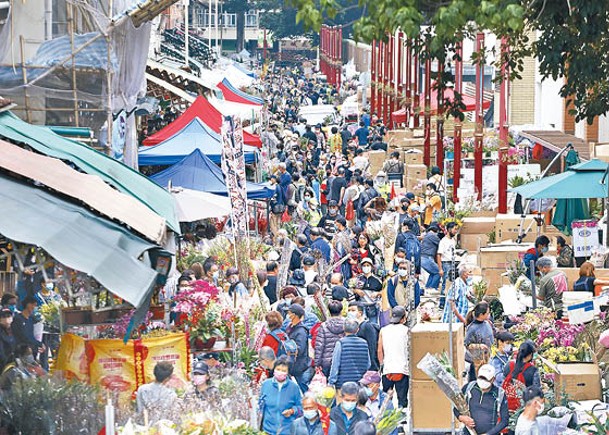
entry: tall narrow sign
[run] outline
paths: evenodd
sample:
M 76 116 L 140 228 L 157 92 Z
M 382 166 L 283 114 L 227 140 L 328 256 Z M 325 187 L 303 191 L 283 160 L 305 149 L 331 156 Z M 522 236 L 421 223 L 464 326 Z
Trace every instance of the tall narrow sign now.
M 248 236 L 248 221 L 246 187 L 246 177 L 244 155 L 244 151 L 243 130 L 240 118 L 236 117 L 226 117 L 223 123 L 221 131 L 223 144 L 221 164 L 229 196 L 231 200 L 232 212 L 231 218 L 235 241 L 245 241 L 247 244 Z M 246 244 L 246 250 L 249 250 Z

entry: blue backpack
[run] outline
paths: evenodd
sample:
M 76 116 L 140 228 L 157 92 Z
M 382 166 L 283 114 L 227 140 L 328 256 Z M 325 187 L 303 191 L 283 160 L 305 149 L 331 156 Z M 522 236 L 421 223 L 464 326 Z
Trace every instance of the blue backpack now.
M 286 333 L 282 334 L 282 338 L 273 332 L 269 334 L 279 342 L 278 351 L 276 356 L 277 358 L 283 355 L 286 355 L 291 358 L 295 359 L 298 353 L 298 348 L 296 342 L 288 337 Z
M 416 266 L 420 266 L 421 251 L 421 247 L 419 241 L 412 237 L 408 237 L 405 241 L 405 246 L 404 246 L 406 253 L 406 260 L 413 261 Z

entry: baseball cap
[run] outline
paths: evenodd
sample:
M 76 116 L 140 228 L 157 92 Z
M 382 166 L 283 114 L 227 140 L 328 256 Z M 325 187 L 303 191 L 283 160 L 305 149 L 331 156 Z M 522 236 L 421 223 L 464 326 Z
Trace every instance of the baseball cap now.
M 304 317 L 305 312 L 303 307 L 299 304 L 291 304 L 288 311 L 291 312 L 301 318 Z
M 510 341 L 514 341 L 515 339 L 514 335 L 508 331 L 500 331 L 500 332 L 496 334 L 496 339 L 505 342 Z
M 378 372 L 374 371 L 367 371 L 359 382 L 363 385 L 375 384 L 381 382 L 381 376 Z
M 398 323 L 405 317 L 406 313 L 405 308 L 401 306 L 397 306 L 393 308 L 392 307 L 390 319 L 391 323 Z
M 315 259 L 313 256 L 309 255 L 305 255 L 302 261 L 304 265 L 310 266 L 315 264 Z
M 373 265 L 373 261 L 370 258 L 366 257 L 361 260 L 361 264 L 369 263 L 369 264 Z
M 338 206 L 338 204 L 336 200 L 330 200 L 328 203 L 328 207 Z
M 492 382 L 496 374 L 495 370 L 493 366 L 489 364 L 483 364 L 478 370 L 478 375 L 477 377 L 485 380 L 489 382 Z
M 209 372 L 209 368 L 207 364 L 202 361 L 198 361 L 193 364 L 193 371 L 192 369 L 193 374 L 208 374 Z

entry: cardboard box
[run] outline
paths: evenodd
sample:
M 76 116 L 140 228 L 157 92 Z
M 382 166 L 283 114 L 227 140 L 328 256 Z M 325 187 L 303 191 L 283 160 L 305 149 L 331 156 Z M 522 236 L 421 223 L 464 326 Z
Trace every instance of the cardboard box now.
M 479 248 L 487 246 L 488 242 L 488 234 L 459 234 L 459 247 L 471 253 L 475 253 L 478 252 Z
M 405 164 L 406 165 L 423 165 L 423 153 L 421 150 L 415 149 L 408 149 L 403 152 L 403 160 Z
M 427 179 L 427 167 L 423 164 L 410 164 L 405 166 L 405 174 L 408 178 L 415 179 Z
M 509 285 L 509 278 L 502 275 L 506 272 L 506 268 L 499 269 L 486 268 L 482 270 L 482 276 L 484 280 L 488 283 L 488 288 L 487 295 L 492 296 L 498 295 L 498 289 L 503 285 Z
M 504 245 L 497 245 L 481 248 L 479 255 L 479 265 L 483 270 L 487 268 L 496 269 L 502 269 L 505 271 L 507 266 L 508 266 L 515 260 L 522 256 L 533 245 L 527 244 L 518 245 L 514 244 L 508 244 Z
M 568 395 L 569 399 L 576 401 L 589 400 L 600 400 L 602 397 L 600 372 L 597 363 L 564 363 L 556 365 L 558 372 L 555 378 L 555 394 L 558 401 L 563 393 Z
M 495 217 L 467 217 L 463 219 L 463 224 L 460 230 L 460 234 L 486 234 L 490 233 L 495 229 L 496 221 Z
M 496 242 L 498 243 L 504 241 L 515 240 L 520 233 L 521 216 L 514 214 L 497 214 L 495 227 L 496 237 Z M 526 232 L 527 236 L 524 240 L 529 243 L 533 243 L 537 233 L 537 223 L 533 220 L 537 215 L 526 215 L 521 231 Z
M 409 403 L 411 407 L 412 425 L 414 431 L 437 429 L 439 432 L 450 431 L 451 425 L 451 420 L 452 406 L 447 398 L 434 381 L 411 380 L 411 384 L 410 388 L 411 394 Z
M 381 150 L 376 151 L 368 151 L 368 157 L 370 164 L 369 171 L 374 177 L 381 170 L 386 159 L 386 152 Z
M 435 354 L 448 353 L 449 349 L 449 323 L 422 322 L 415 325 L 411 331 L 411 379 L 427 381 L 431 379 L 422 371 L 416 367 L 419 362 L 427 353 Z M 456 372 L 459 376 L 464 371 L 465 366 L 464 328 L 462 323 L 453 323 L 453 366 Z

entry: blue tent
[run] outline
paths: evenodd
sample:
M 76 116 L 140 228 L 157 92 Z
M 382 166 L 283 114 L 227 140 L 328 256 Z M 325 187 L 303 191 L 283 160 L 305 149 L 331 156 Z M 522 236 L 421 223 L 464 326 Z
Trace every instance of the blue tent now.
M 220 195 L 228 196 L 228 192 L 221 169 L 216 165 L 197 148 L 186 157 L 177 163 L 165 170 L 151 176 L 150 179 L 163 187 L 168 186 L 171 182 L 171 186 L 197 190 Z M 246 186 L 248 199 L 263 199 L 270 198 L 274 192 L 271 188 L 260 184 L 247 182 Z
M 199 150 L 209 158 L 213 162 L 217 164 L 221 163 L 222 146 L 221 137 L 207 126 L 200 118 L 194 117 L 191 122 L 173 136 L 155 146 L 143 146 L 139 148 L 139 157 L 138 161 L 140 166 L 154 165 L 172 165 L 177 163 L 190 154 L 195 150 Z M 254 163 L 256 160 L 256 148 L 248 145 L 244 145 L 245 159 L 245 163 Z

